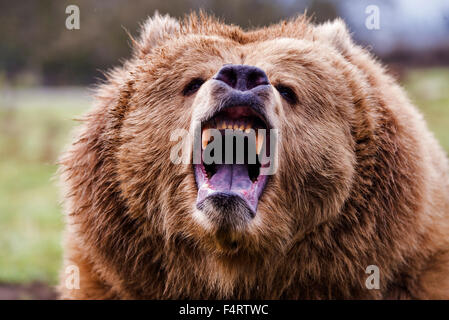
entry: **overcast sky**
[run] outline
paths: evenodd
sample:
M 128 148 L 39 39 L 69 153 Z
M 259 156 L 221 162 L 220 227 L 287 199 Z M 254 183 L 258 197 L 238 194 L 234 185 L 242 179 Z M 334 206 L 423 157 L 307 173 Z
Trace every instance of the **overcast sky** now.
M 400 44 L 412 49 L 424 49 L 445 43 L 449 47 L 449 0 L 400 0 L 388 1 L 359 0 L 351 1 L 339 2 L 339 9 L 340 13 L 348 23 L 355 37 L 373 45 L 374 50 L 380 52 L 387 52 Z M 365 20 L 367 16 L 364 9 L 368 6 L 373 4 L 378 5 L 380 12 L 380 30 L 368 30 L 365 26 Z

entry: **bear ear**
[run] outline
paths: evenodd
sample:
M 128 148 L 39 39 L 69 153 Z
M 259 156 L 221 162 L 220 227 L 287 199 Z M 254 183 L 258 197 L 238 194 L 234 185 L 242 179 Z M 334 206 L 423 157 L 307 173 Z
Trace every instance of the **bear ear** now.
M 348 55 L 353 46 L 350 34 L 343 20 L 338 18 L 333 21 L 330 21 L 322 24 L 315 27 L 315 37 L 323 41 L 325 41 L 331 45 L 344 55 Z
M 178 21 L 168 15 L 160 15 L 156 10 L 154 16 L 150 17 L 142 24 L 140 32 L 140 38 L 137 40 L 132 39 L 133 44 L 135 52 L 139 55 L 145 55 L 151 52 L 151 50 L 165 40 L 169 39 L 172 36 L 180 30 L 180 25 Z

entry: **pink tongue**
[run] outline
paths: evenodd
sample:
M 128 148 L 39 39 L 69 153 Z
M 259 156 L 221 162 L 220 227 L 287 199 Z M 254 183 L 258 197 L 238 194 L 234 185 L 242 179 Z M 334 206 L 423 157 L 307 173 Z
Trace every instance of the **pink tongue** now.
M 209 185 L 216 191 L 221 191 L 223 192 L 230 191 L 244 195 L 252 187 L 252 182 L 249 177 L 248 173 L 247 166 L 243 164 L 223 164 L 219 165 L 216 165 L 217 170 L 215 174 L 213 175 L 209 181 Z

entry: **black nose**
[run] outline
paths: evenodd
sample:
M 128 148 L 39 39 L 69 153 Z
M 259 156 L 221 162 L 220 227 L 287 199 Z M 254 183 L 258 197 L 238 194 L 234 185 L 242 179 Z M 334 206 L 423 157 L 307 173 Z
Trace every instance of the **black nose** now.
M 221 81 L 233 88 L 241 91 L 245 91 L 250 90 L 258 86 L 265 85 L 269 84 L 268 78 L 264 71 L 259 68 L 254 66 L 242 65 L 233 65 L 229 64 L 222 67 L 217 74 L 214 79 Z

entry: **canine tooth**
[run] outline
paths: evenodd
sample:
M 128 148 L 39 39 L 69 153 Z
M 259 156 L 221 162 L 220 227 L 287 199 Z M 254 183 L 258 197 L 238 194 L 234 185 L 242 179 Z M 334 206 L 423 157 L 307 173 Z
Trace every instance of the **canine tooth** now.
M 260 153 L 263 145 L 264 137 L 261 135 L 263 134 L 257 134 L 256 139 L 256 149 L 258 156 Z
M 202 134 L 202 149 L 204 150 L 206 148 L 211 137 L 211 134 L 209 129 L 208 128 L 204 128 Z

